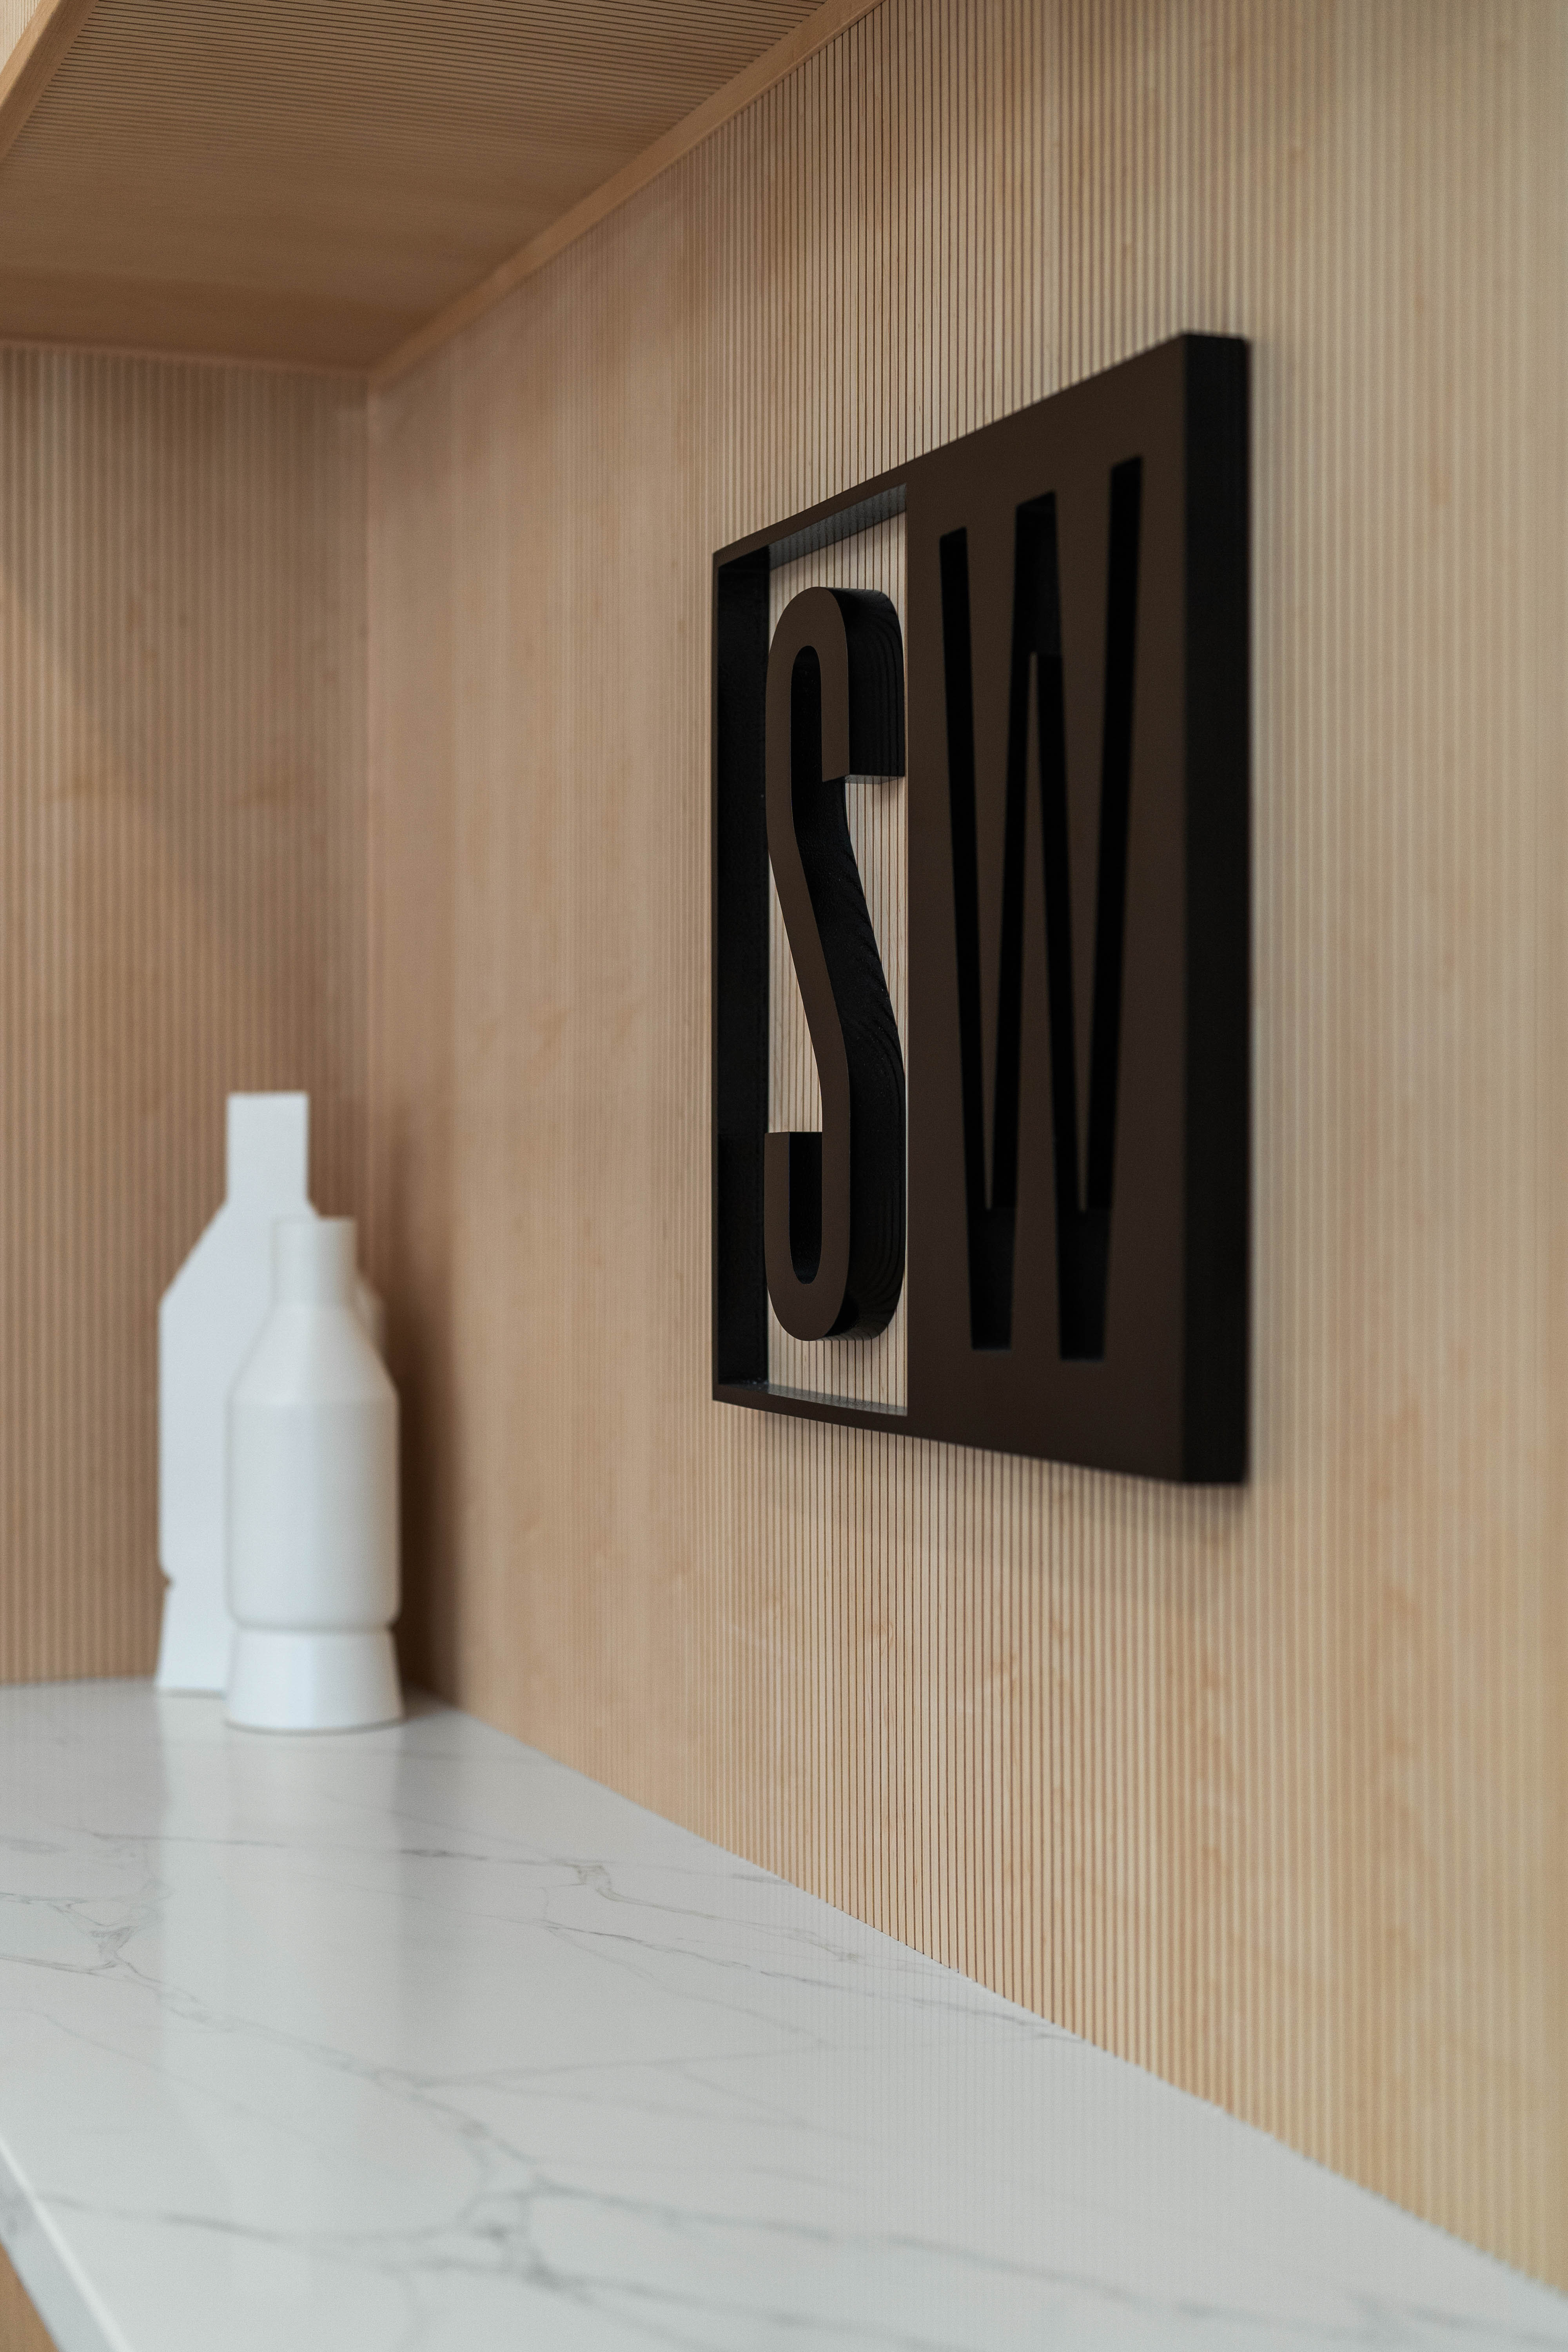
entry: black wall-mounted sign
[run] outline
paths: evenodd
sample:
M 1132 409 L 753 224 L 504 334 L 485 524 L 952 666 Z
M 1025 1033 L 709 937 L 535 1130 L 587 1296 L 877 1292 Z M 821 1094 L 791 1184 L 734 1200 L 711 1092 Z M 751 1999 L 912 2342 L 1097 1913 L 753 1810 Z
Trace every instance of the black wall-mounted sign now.
M 1235 1482 L 1246 1473 L 1249 1101 L 1247 382 L 1244 342 L 1184 336 L 721 552 L 713 561 L 713 1395 L 732 1403 L 1183 1481 Z M 845 777 L 901 775 L 908 765 L 908 1076 L 847 825 Z M 826 1391 L 836 1345 L 884 1329 L 907 1279 L 907 1411 L 836 1403 L 768 1383 L 767 1301 L 795 1338 L 822 1344 Z M 770 859 L 822 1084 L 821 1133 L 767 1133 Z M 769 644 L 770 571 L 902 511 L 906 518 L 908 648 L 888 598 L 814 587 L 789 603 Z

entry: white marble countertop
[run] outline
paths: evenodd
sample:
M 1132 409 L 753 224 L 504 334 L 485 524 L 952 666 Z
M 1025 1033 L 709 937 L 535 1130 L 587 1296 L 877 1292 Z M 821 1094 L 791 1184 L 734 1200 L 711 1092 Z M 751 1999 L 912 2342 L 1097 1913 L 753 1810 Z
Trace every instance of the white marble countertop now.
M 145 1685 L 95 1684 L 0 1691 L 0 2234 L 64 2352 L 618 2352 L 642 2347 L 802 2352 L 807 2347 L 1158 2347 L 1568 2346 L 1568 2303 L 1186 2097 L 498 1734 L 445 1709 L 377 1734 L 288 1741 L 226 1730 L 216 1701 L 157 1698 Z

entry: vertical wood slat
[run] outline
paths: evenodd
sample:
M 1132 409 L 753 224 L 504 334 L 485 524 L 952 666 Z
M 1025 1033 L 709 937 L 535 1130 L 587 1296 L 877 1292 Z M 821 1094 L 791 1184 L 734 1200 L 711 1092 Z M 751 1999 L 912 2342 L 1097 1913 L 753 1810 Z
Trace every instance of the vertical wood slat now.
M 1502 2253 L 1568 2284 L 1568 1998 L 1563 1982 L 1568 1343 L 1563 578 L 1564 18 L 1547 0 L 1200 0 L 1177 10 L 1145 0 L 890 0 L 374 404 L 373 499 L 375 1234 L 413 1414 L 411 1655 L 462 1702 Z M 707 585 L 712 548 L 1184 327 L 1248 334 L 1256 354 L 1256 1458 L 1245 1494 L 1194 1493 L 728 1412 L 708 1401 Z
M 162 1605 L 156 1537 L 156 1313 L 161 1291 L 223 1196 L 225 1097 L 230 1089 L 304 1087 L 311 1093 L 314 1197 L 328 1208 L 360 1204 L 365 1135 L 364 394 L 340 380 L 0 349 L 0 1679 L 150 1671 Z
M 0 67 L 9 58 L 36 11 L 39 0 L 0 0 Z

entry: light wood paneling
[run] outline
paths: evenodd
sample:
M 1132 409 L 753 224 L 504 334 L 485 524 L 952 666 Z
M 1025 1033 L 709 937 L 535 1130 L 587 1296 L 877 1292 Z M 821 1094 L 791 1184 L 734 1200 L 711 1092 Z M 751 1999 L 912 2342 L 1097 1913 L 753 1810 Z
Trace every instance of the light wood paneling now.
M 226 1092 L 301 1086 L 312 1093 L 314 1187 L 322 1206 L 357 1207 L 364 1136 L 364 407 L 363 392 L 331 378 L 0 351 L 0 1679 L 150 1671 L 163 1591 L 156 1563 L 156 1312 L 160 1292 L 222 1197 Z
M 702 142 L 879 4 L 879 0 L 822 0 L 794 28 L 664 134 L 530 239 L 484 278 L 467 289 L 375 365 L 376 379 L 388 382 L 415 365 L 484 312 Z
M 94 0 L 39 0 L 39 5 L 23 10 L 11 0 L 5 21 L 0 23 L 0 163 L 9 153 L 44 95 L 94 5 Z
M 0 0 L 0 67 L 6 63 L 19 42 L 22 35 L 37 10 L 37 0 Z
M 1568 1979 L 1564 1975 L 1568 1234 L 1563 347 L 1568 18 L 1549 0 L 1198 0 L 1179 8 L 1129 0 L 889 0 L 372 405 L 373 1228 L 411 1432 L 409 1664 L 457 1700 L 1502 2253 L 1568 2284 Z M 713 547 L 1185 327 L 1256 341 L 1256 1462 L 1245 1493 L 1192 1492 L 739 1412 L 708 1401 L 708 576 Z
M 781 39 L 811 24 L 814 0 L 100 0 L 0 170 L 0 334 L 361 366 L 384 356 L 678 126 Z M 58 0 L 79 14 L 91 0 Z

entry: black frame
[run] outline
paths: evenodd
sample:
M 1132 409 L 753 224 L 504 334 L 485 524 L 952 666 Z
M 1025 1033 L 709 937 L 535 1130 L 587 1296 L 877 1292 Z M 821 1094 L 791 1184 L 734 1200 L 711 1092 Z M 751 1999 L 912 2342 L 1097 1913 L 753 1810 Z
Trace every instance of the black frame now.
M 1186 1482 L 1233 1483 L 1246 1475 L 1250 1015 L 1247 352 L 1238 339 L 1185 335 L 717 553 L 713 560 L 712 795 L 713 1389 L 718 1402 Z M 842 1403 L 769 1384 L 763 1218 L 768 1018 L 767 675 L 771 570 L 903 511 L 909 536 L 908 1410 Z

